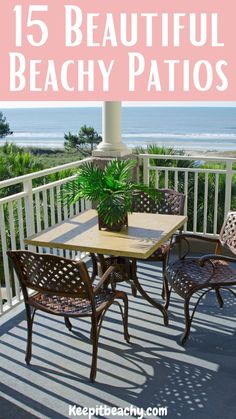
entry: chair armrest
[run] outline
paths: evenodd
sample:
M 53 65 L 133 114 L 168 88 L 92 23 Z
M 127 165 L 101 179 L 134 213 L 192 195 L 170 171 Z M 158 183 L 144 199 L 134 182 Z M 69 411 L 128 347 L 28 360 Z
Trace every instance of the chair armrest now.
M 187 240 L 189 238 L 197 239 L 198 240 L 210 242 L 214 243 L 218 243 L 219 241 L 218 239 L 214 238 L 206 237 L 198 234 L 190 233 L 179 233 L 179 234 L 175 236 L 175 239 L 179 240 L 183 239 Z
M 184 255 L 180 257 L 180 259 L 184 259 L 189 253 L 191 249 L 191 247 L 188 239 L 196 239 L 202 241 L 214 243 L 216 244 L 219 243 L 219 240 L 214 238 L 204 237 L 204 236 L 192 233 L 180 233 L 176 235 L 173 238 L 170 248 L 172 249 L 177 244 L 181 244 L 181 241 L 184 241 L 186 243 L 187 247 L 187 249 Z
M 113 264 L 115 265 L 110 266 L 105 272 L 102 276 L 97 285 L 96 285 L 93 290 L 95 295 L 104 285 L 107 285 L 110 281 L 110 277 L 112 273 L 119 270 L 120 271 L 121 271 L 121 267 L 117 264 Z
M 234 258 L 227 256 L 221 255 L 210 254 L 206 255 L 202 256 L 204 257 L 199 258 L 199 263 L 202 267 L 206 261 L 213 260 L 218 260 L 225 261 L 231 263 L 236 263 L 236 258 Z

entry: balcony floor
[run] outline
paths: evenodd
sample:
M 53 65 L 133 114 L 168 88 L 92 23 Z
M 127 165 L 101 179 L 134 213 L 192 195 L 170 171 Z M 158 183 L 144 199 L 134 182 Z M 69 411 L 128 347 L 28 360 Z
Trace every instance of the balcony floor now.
M 26 341 L 26 323 L 24 314 L 18 306 L 16 316 L 9 313 L 7 321 L 1 326 L 0 357 L 1 380 L 0 387 L 0 417 L 4 419 L 53 418 L 59 419 L 68 417 L 69 405 L 92 407 L 105 404 L 110 406 L 125 407 L 131 405 L 144 408 L 159 406 L 167 406 L 169 419 L 200 419 L 231 419 L 235 417 L 236 403 L 235 395 L 236 381 L 236 361 L 235 357 L 236 337 L 236 301 L 230 293 L 225 293 L 225 306 L 221 310 L 217 305 L 214 293 L 209 293 L 198 309 L 189 340 L 184 348 L 178 342 L 184 326 L 183 315 L 183 301 L 173 293 L 169 311 L 170 323 L 169 327 L 165 327 L 160 314 L 139 296 L 135 298 L 131 296 L 129 287 L 127 284 L 119 286 L 130 294 L 129 329 L 131 337 L 130 345 L 123 340 L 120 316 L 115 306 L 108 312 L 102 328 L 99 348 L 97 380 L 95 384 L 91 384 L 89 380 L 91 346 L 89 342 L 89 320 L 72 320 L 74 326 L 72 334 L 65 328 L 63 320 L 43 313 L 36 314 L 34 327 L 32 363 L 30 367 L 25 366 L 24 357 Z M 139 277 L 154 296 L 159 296 L 161 291 L 160 265 L 139 263 Z

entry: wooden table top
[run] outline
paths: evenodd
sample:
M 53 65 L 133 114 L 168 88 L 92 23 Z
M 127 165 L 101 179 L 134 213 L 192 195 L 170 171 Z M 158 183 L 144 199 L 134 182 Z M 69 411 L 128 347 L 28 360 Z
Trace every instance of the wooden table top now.
M 89 210 L 81 214 L 75 216 L 27 238 L 25 243 L 30 245 L 44 247 L 83 251 L 95 253 L 107 254 L 115 256 L 123 256 L 144 259 L 148 258 L 160 245 L 171 237 L 187 220 L 186 216 L 165 215 L 141 213 L 133 213 L 128 215 L 128 226 L 119 232 L 114 232 L 102 231 L 98 229 L 98 220 L 96 210 Z

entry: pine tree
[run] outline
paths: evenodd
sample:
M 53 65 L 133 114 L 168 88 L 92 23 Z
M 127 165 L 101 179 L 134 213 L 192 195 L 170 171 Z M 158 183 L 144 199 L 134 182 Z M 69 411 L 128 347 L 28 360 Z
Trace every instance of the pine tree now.
M 93 127 L 88 127 L 90 126 L 83 125 L 80 129 L 78 134 L 72 134 L 70 131 L 69 133 L 64 135 L 65 142 L 64 143 L 65 149 L 69 150 L 70 149 L 76 149 L 81 152 L 81 154 L 85 156 L 93 154 L 92 153 L 92 152 L 96 145 L 97 145 L 101 142 L 102 138 L 94 129 Z
M 3 116 L 2 112 L 0 112 L 0 138 L 2 138 L 9 135 L 12 135 L 13 133 L 10 129 L 9 124 L 10 123 L 6 122 L 6 117 Z

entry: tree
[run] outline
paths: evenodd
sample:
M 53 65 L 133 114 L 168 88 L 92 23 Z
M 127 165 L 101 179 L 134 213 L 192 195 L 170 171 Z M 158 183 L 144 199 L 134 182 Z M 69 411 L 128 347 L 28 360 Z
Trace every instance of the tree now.
M 70 131 L 69 133 L 64 135 L 65 140 L 64 145 L 66 150 L 72 149 L 76 149 L 81 152 L 84 156 L 89 155 L 91 155 L 93 150 L 97 144 L 98 145 L 102 140 L 102 137 L 95 131 L 93 127 L 89 127 L 85 125 L 83 125 L 80 129 L 78 134 L 72 134 Z
M 3 116 L 2 112 L 0 112 L 0 138 L 2 138 L 8 135 L 12 135 L 13 133 L 10 129 L 9 124 L 10 123 L 6 122 L 6 117 Z

